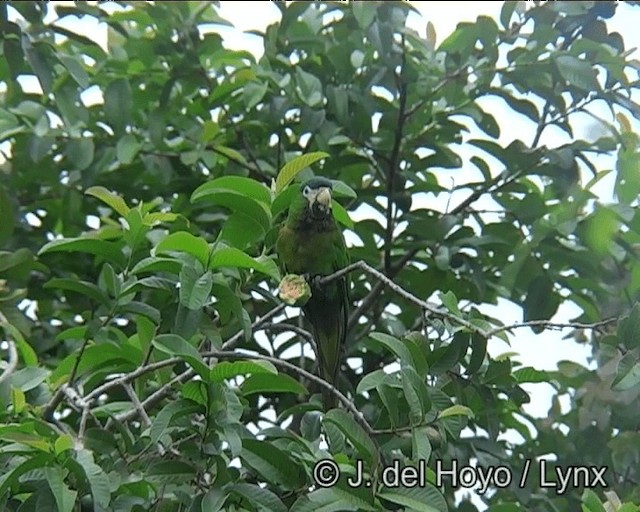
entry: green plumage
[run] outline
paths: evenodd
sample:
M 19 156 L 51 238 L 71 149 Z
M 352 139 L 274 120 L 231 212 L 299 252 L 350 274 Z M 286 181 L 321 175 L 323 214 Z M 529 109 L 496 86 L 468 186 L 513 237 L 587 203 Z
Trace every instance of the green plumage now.
M 342 232 L 334 220 L 330 206 L 330 194 L 326 207 L 322 204 L 331 189 L 331 182 L 323 178 L 314 178 L 302 185 L 290 205 L 288 217 L 280 229 L 276 244 L 276 248 L 281 264 L 287 273 L 306 274 L 311 277 L 328 275 L 350 264 Z M 345 340 L 348 310 L 348 292 L 346 277 L 312 288 L 312 296 L 303 309 L 305 315 L 312 327 L 316 348 L 320 376 L 329 383 L 336 384 L 341 358 L 341 350 Z M 323 388 L 323 401 L 327 409 L 335 407 L 335 397 Z

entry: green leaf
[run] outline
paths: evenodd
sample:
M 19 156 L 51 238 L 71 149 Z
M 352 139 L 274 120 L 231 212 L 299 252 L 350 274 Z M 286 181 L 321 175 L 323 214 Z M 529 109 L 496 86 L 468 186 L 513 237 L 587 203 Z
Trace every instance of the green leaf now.
M 286 512 L 287 508 L 278 496 L 269 490 L 254 484 L 239 482 L 232 485 L 229 489 L 230 492 L 233 492 L 245 498 L 249 503 L 260 504 L 260 507 L 265 509 L 270 512 Z M 204 499 L 203 502 L 203 512 L 210 512 L 210 509 L 204 509 Z
M 422 461 L 426 464 L 431 457 L 432 449 L 427 433 L 427 428 L 422 427 L 412 429 L 412 460 L 416 462 Z
M 339 222 L 346 227 L 350 229 L 354 229 L 354 224 L 346 210 L 337 202 L 332 202 L 332 212 L 335 219 Z
M 64 481 L 64 477 L 63 470 L 57 466 L 44 468 L 45 477 L 57 504 L 58 512 L 72 512 L 77 496 L 77 491 L 73 491 L 68 487 Z
M 38 367 L 28 367 L 17 371 L 11 375 L 11 385 L 25 392 L 32 390 L 41 384 L 48 377 L 50 373 L 47 369 Z
M 131 164 L 142 147 L 141 143 L 131 134 L 126 134 L 121 138 L 119 139 L 116 148 L 116 154 L 119 161 L 124 165 Z
M 3 473 L 0 477 L 0 496 L 4 496 L 8 489 L 17 482 L 21 476 L 29 471 L 36 470 L 46 466 L 53 460 L 53 455 L 49 453 L 37 453 L 16 466 L 12 469 L 3 471 Z
M 376 445 L 373 441 L 360 425 L 345 411 L 340 409 L 333 409 L 325 414 L 323 422 L 329 422 L 335 425 L 351 442 L 360 455 L 367 463 L 371 467 L 375 467 L 378 461 L 378 450 Z
M 212 182 L 215 186 L 203 186 L 196 189 L 191 198 L 192 203 L 201 200 L 205 200 L 212 204 L 221 206 L 234 212 L 240 212 L 252 218 L 266 231 L 271 225 L 271 219 L 270 210 L 267 203 L 263 202 L 263 197 L 256 199 L 245 192 L 240 192 L 230 188 L 223 188 L 226 184 L 220 184 Z M 258 191 L 254 189 L 254 194 Z
M 246 396 L 258 393 L 262 394 L 267 393 L 292 393 L 304 395 L 308 394 L 307 389 L 299 382 L 288 375 L 284 374 L 254 373 L 243 382 L 240 387 L 242 394 Z
M 243 460 L 260 475 L 269 481 L 286 489 L 292 489 L 298 487 L 304 480 L 304 472 L 285 451 L 281 450 L 273 444 L 268 442 L 251 439 L 244 439 L 242 443 L 242 451 L 240 456 Z
M 51 241 L 46 244 L 39 250 L 38 255 L 41 255 L 54 252 L 84 252 L 100 256 L 123 267 L 127 264 L 124 255 L 116 243 L 95 238 L 85 237 L 75 238 L 59 239 Z
M 174 334 L 163 334 L 156 337 L 152 342 L 153 346 L 159 350 L 170 355 L 181 357 L 203 378 L 207 377 L 209 373 L 209 369 L 202 359 L 202 357 L 196 348 L 190 344 L 182 337 Z
M 249 268 L 267 275 L 278 281 L 280 280 L 280 274 L 278 269 L 273 260 L 265 258 L 263 259 L 251 257 L 239 249 L 231 247 L 223 247 L 215 250 L 212 255 L 209 264 L 209 269 L 224 267 Z
M 70 75 L 79 86 L 84 89 L 88 88 L 90 85 L 90 79 L 84 68 L 81 58 L 76 56 L 66 55 L 58 52 L 57 57 L 65 68 L 66 68 Z
M 638 355 L 638 350 L 634 350 L 626 353 L 619 361 L 615 377 L 612 384 L 612 389 L 616 391 L 625 391 L 634 388 L 640 387 L 640 359 Z
M 358 24 L 361 29 L 366 29 L 372 23 L 376 16 L 377 4 L 373 4 L 369 2 L 357 1 L 350 4 L 354 16 Z
M 232 361 L 234 362 L 224 361 L 219 362 L 210 370 L 209 378 L 211 382 L 221 382 L 226 379 L 233 378 L 240 375 L 254 374 L 278 374 L 277 370 L 273 364 L 267 361 L 256 360 L 256 361 L 247 360 L 245 361 Z
M 346 511 L 358 512 L 380 510 L 375 508 L 365 499 L 361 495 L 360 489 L 350 488 L 346 485 L 333 486 L 333 487 L 317 489 L 306 495 L 302 495 L 293 505 L 290 509 L 290 512 L 348 512 Z
M 413 359 L 409 350 L 402 341 L 392 336 L 383 333 L 373 332 L 368 336 L 385 347 L 397 356 L 402 363 L 413 367 Z
M 97 286 L 92 283 L 70 278 L 53 278 L 43 285 L 43 289 L 57 289 L 73 291 L 79 293 L 96 301 L 108 307 L 111 303 L 109 297 Z
M 206 267 L 209 261 L 209 257 L 210 251 L 208 243 L 201 237 L 197 237 L 185 231 L 180 231 L 171 234 L 164 238 L 155 248 L 155 254 L 174 251 L 179 252 L 184 252 L 192 255 Z
M 376 388 L 380 384 L 386 380 L 389 376 L 381 369 L 377 369 L 363 377 L 358 384 L 356 389 L 356 393 L 360 394 L 371 389 Z
M 265 185 L 253 179 L 239 176 L 223 176 L 207 182 L 197 188 L 191 195 L 191 202 L 195 202 L 211 195 L 219 193 L 223 191 L 231 191 L 259 201 L 269 206 L 271 202 L 271 195 L 269 190 Z
M 551 380 L 550 376 L 548 372 L 529 367 L 525 367 L 517 370 L 512 373 L 518 383 L 535 383 L 548 382 Z
M 201 507 L 201 512 L 218 512 L 222 510 L 225 503 L 229 495 L 229 489 L 223 489 L 218 487 L 214 487 L 207 492 L 204 496 L 202 500 Z
M 392 488 L 386 488 L 377 495 L 384 500 L 407 507 L 416 512 L 448 512 L 448 507 L 444 498 L 437 488 L 427 482 L 424 487 L 418 486 L 410 488 L 401 486 Z
M 628 315 L 623 318 L 619 323 L 617 330 L 617 335 L 620 342 L 629 349 L 640 348 L 640 304 L 636 303 Z
M 443 410 L 438 413 L 438 418 L 441 419 L 451 416 L 457 416 L 461 415 L 466 416 L 471 418 L 475 417 L 473 411 L 468 407 L 461 405 L 457 404 L 449 407 Z
M 65 153 L 70 162 L 79 170 L 85 170 L 93 161 L 95 148 L 93 139 L 87 137 L 83 138 L 69 140 L 66 147 Z
M 450 290 L 445 293 L 440 292 L 439 297 L 445 307 L 453 314 L 458 317 L 462 317 L 461 313 L 458 306 L 458 300 L 452 290 Z
M 30 65 L 37 77 L 41 87 L 45 94 L 51 94 L 54 80 L 53 68 L 50 64 L 43 50 L 41 50 L 47 46 L 44 44 L 39 44 L 35 45 L 31 43 L 31 38 L 24 37 L 23 40 L 23 49 L 26 57 Z
M 76 459 L 78 463 L 82 468 L 89 484 L 93 498 L 94 504 L 99 507 L 104 508 L 108 506 L 110 502 L 110 490 L 109 479 L 105 472 L 94 461 L 93 455 L 89 450 L 83 449 L 76 452 Z
M 470 375 L 475 374 L 481 367 L 484 361 L 487 351 L 487 338 L 476 332 L 472 333 L 472 350 L 468 366 L 467 364 L 466 372 Z
M 11 323 L 3 322 L 0 325 L 3 328 L 5 333 L 8 338 L 12 338 L 15 343 L 24 363 L 28 367 L 32 367 L 38 365 L 38 357 L 33 349 L 25 339 L 20 331 Z
M 130 85 L 126 78 L 119 78 L 108 84 L 104 92 L 104 109 L 107 119 L 116 132 L 122 132 L 131 120 L 131 113 L 135 111 L 132 98 L 132 93 Z
M 510 29 L 510 22 L 517 4 L 517 1 L 504 1 L 500 14 L 500 21 L 505 29 Z
M 296 91 L 301 101 L 310 107 L 317 107 L 321 105 L 323 99 L 322 82 L 314 75 L 303 70 L 302 67 L 295 66 L 297 88 Z
M 189 463 L 177 460 L 157 462 L 149 467 L 146 474 L 147 476 L 146 480 L 153 483 L 161 485 L 174 485 L 177 483 L 183 483 L 191 481 L 195 477 L 197 472 L 195 467 Z
M 177 414 L 185 415 L 201 411 L 201 407 L 185 400 L 178 400 L 178 401 L 168 403 L 154 418 L 149 430 L 150 442 L 153 444 L 158 443 L 166 431 L 173 417 Z
M 268 88 L 268 82 L 249 82 L 244 86 L 243 91 L 243 100 L 245 104 L 246 109 L 249 110 L 256 106 L 264 97 L 267 92 Z
M 341 197 L 346 197 L 354 199 L 357 199 L 357 194 L 352 188 L 342 181 L 338 180 L 331 180 L 332 184 L 332 191 L 333 195 Z
M 191 265 L 184 265 L 180 273 L 180 287 L 179 291 L 180 303 L 191 310 L 198 310 L 204 307 L 210 297 L 213 284 L 213 277 L 211 272 L 207 271 L 203 273 L 199 272 Z
M 182 267 L 182 263 L 178 260 L 173 258 L 155 257 L 149 257 L 143 259 L 136 264 L 131 271 L 133 275 L 147 272 L 151 273 L 166 272 L 177 275 L 180 271 Z
M 597 495 L 593 490 L 589 489 L 585 489 L 582 495 L 583 511 L 585 506 L 588 510 L 588 512 L 607 512 L 607 510 Z
M 410 373 L 411 367 L 406 367 L 401 369 L 403 393 L 406 400 L 409 406 L 410 420 L 412 425 L 417 425 L 422 422 L 425 412 L 423 408 L 421 397 L 416 384 L 416 379 L 413 379 L 414 375 Z
M 276 184 L 275 188 L 276 194 L 282 192 L 289 183 L 294 180 L 298 173 L 307 167 L 320 160 L 329 156 L 329 154 L 324 152 L 311 152 L 294 158 L 282 167 L 276 179 Z
M 600 86 L 596 78 L 596 72 L 593 66 L 585 60 L 582 60 L 570 55 L 561 55 L 554 58 L 556 66 L 559 73 L 570 85 L 588 93 L 599 90 Z

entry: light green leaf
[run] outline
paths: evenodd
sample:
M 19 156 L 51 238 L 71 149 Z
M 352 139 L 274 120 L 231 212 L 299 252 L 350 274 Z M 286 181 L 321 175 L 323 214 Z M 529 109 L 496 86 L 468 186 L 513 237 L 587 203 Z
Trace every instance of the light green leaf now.
M 191 195 L 191 202 L 197 201 L 222 191 L 231 191 L 254 199 L 268 205 L 271 203 L 271 195 L 269 189 L 261 183 L 253 179 L 240 176 L 223 176 L 207 182 L 197 188 Z
M 324 152 L 311 152 L 294 158 L 282 167 L 277 177 L 275 190 L 278 195 L 295 178 L 300 171 L 318 161 L 329 156 L 329 154 Z
M 461 405 L 457 404 L 449 407 L 438 413 L 438 418 L 440 419 L 445 418 L 449 416 L 454 416 L 461 415 L 466 416 L 471 418 L 475 417 L 474 412 L 468 407 Z
M 309 393 L 302 384 L 288 375 L 284 374 L 255 373 L 244 381 L 240 387 L 242 394 L 246 396 L 257 393 L 292 393 L 305 395 Z
M 229 247 L 224 247 L 215 250 L 209 263 L 209 268 L 212 269 L 222 267 L 232 267 L 253 269 L 269 276 L 278 281 L 280 280 L 280 274 L 278 269 L 273 260 L 265 258 L 253 258 L 237 248 Z
M 192 255 L 197 259 L 206 267 L 209 260 L 210 249 L 208 244 L 203 238 L 195 236 L 185 231 L 181 231 L 170 234 L 166 237 L 155 247 L 154 254 L 173 251 L 180 252 L 184 252 Z

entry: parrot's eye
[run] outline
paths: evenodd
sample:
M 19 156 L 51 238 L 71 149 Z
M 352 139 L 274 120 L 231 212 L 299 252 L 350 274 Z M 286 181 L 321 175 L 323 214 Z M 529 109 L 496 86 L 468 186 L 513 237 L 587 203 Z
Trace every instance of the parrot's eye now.
M 303 190 L 303 195 L 306 197 L 310 195 L 311 191 L 310 187 L 309 186 L 305 186 Z

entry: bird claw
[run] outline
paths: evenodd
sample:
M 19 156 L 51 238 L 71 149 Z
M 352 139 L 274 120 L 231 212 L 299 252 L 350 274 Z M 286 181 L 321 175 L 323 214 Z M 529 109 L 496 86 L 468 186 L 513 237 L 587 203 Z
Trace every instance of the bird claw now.
M 303 276 L 307 282 L 312 288 L 316 288 L 320 285 L 320 281 L 322 277 L 322 276 L 317 274 L 313 275 L 309 273 L 304 273 Z

